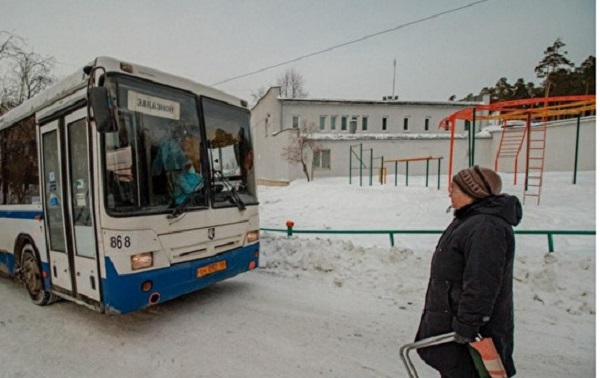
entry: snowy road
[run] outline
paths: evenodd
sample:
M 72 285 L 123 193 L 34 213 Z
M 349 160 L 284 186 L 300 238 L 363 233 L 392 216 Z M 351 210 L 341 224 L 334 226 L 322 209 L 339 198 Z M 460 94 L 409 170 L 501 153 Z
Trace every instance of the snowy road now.
M 45 307 L 38 307 L 30 303 L 26 293 L 18 284 L 5 279 L 0 280 L 0 295 L 3 299 L 0 314 L 0 339 L 2 343 L 0 357 L 0 377 L 280 377 L 393 377 L 406 376 L 397 354 L 402 331 L 397 329 L 397 317 L 402 315 L 391 299 L 374 298 L 367 294 L 357 296 L 357 292 L 280 277 L 266 271 L 256 271 L 220 284 L 198 293 L 155 307 L 149 311 L 123 316 L 106 316 L 65 301 Z M 403 339 L 412 337 L 413 330 L 406 330 Z
M 399 346 L 411 339 L 418 321 L 420 292 L 409 291 L 403 299 L 329 284 L 315 276 L 308 278 L 305 273 L 296 277 L 262 269 L 216 285 L 205 290 L 155 307 L 148 311 L 122 316 L 106 316 L 65 301 L 39 308 L 29 302 L 26 292 L 17 283 L 4 279 L 0 280 L 0 296 L 3 300 L 0 309 L 0 377 L 247 377 L 251 378 L 314 377 L 408 377 L 397 354 Z M 535 377 L 561 377 L 570 372 L 579 377 L 592 376 L 594 367 L 593 335 L 584 335 L 588 325 L 577 331 L 577 324 L 573 324 L 575 341 L 565 339 L 561 329 L 553 329 L 545 321 L 524 324 L 518 329 L 516 355 L 520 376 Z M 421 377 L 438 377 L 413 354 Z

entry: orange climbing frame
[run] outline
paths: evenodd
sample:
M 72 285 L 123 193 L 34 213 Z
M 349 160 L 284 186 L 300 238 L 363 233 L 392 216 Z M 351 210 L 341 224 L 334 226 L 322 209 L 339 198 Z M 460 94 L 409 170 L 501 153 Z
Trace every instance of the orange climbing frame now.
M 565 115 L 576 115 L 581 114 L 587 111 L 594 111 L 596 108 L 596 95 L 582 95 L 578 96 L 567 96 L 536 98 L 508 101 L 480 105 L 460 110 L 441 120 L 439 124 L 439 128 L 451 131 L 448 176 L 448 185 L 450 185 L 452 174 L 456 120 L 473 120 L 473 114 L 475 113 L 476 120 L 500 120 L 504 122 L 508 120 L 521 120 L 525 121 L 529 118 L 544 122 Z

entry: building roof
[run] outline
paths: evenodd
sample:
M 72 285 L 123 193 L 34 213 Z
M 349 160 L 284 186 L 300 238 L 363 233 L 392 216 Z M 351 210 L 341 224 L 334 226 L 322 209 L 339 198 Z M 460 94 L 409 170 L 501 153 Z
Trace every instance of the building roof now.
M 351 105 L 386 105 L 391 106 L 395 105 L 414 106 L 441 106 L 470 107 L 485 104 L 482 102 L 473 102 L 451 101 L 417 101 L 395 100 L 381 100 L 347 99 L 302 98 L 288 98 L 278 97 L 279 101 L 290 104 L 327 104 L 342 105 L 346 104 Z

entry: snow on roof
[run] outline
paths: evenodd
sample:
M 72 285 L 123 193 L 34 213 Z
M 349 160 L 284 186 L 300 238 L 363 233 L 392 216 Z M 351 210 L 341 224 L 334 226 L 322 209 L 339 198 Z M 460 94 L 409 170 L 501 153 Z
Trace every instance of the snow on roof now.
M 442 133 L 392 133 L 388 134 L 376 133 L 359 133 L 355 134 L 339 133 L 314 133 L 311 138 L 317 140 L 407 140 L 430 139 L 450 139 L 452 135 L 448 132 Z M 467 133 L 456 133 L 454 137 L 457 139 L 467 138 Z M 477 136 L 486 137 L 492 137 L 488 134 L 480 134 Z
M 379 100 L 357 99 L 337 99 L 315 98 L 287 98 L 279 96 L 278 100 L 288 103 L 317 103 L 340 104 L 371 104 L 382 105 L 425 106 L 441 106 L 464 107 L 470 107 L 485 104 L 482 102 L 446 101 L 424 101 L 402 100 Z

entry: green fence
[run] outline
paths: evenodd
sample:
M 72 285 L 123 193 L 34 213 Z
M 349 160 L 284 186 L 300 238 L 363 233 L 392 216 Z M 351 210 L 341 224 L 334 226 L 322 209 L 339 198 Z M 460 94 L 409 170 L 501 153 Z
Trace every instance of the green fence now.
M 261 228 L 260 231 L 271 232 L 282 232 L 290 236 L 294 234 L 355 234 L 353 235 L 362 234 L 371 235 L 378 234 L 389 235 L 391 246 L 395 245 L 394 235 L 399 234 L 442 234 L 444 230 L 294 230 L 293 225 L 286 228 L 288 229 Z M 574 236 L 587 235 L 596 235 L 596 230 L 515 230 L 515 235 L 546 235 L 548 242 L 549 252 L 554 252 L 554 246 L 553 235 L 570 235 Z

